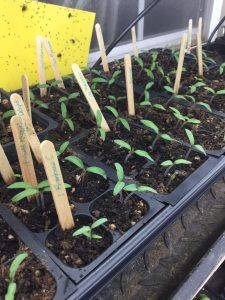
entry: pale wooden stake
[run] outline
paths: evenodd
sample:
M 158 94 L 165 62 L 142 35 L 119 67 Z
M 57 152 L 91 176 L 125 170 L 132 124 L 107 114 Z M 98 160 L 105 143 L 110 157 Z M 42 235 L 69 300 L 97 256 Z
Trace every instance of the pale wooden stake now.
M 61 76 L 59 68 L 57 62 L 55 58 L 54 52 L 51 44 L 48 38 L 44 38 L 42 41 L 49 58 L 54 74 L 54 76 L 57 81 L 61 81 L 58 85 L 59 88 L 65 89 L 65 88 L 62 77 Z
M 110 71 L 109 68 L 108 62 L 106 54 L 105 46 L 103 37 L 101 28 L 100 24 L 97 23 L 95 26 L 96 33 L 99 47 L 101 55 L 103 68 L 104 72 L 108 72 Z
M 182 72 L 184 60 L 185 53 L 187 42 L 187 33 L 185 33 L 182 38 L 181 43 L 179 57 L 177 69 L 175 82 L 174 87 L 174 95 L 177 95 L 179 91 L 180 84 Z
M 200 17 L 199 19 L 197 35 L 197 48 L 198 64 L 198 72 L 199 76 L 203 77 L 203 64 L 202 47 L 202 18 Z
M 102 129 L 106 132 L 109 132 L 110 130 L 110 129 L 106 121 L 92 92 L 81 70 L 77 64 L 73 64 L 72 66 L 72 70 L 77 81 L 89 105 L 95 116 L 96 118 L 97 116 L 97 111 L 100 111 L 102 115 L 102 121 L 101 125 Z
M 188 36 L 187 49 L 187 53 L 190 54 L 191 52 L 192 40 L 192 36 L 193 20 L 191 19 L 189 19 L 188 32 Z
M 27 110 L 29 114 L 29 116 L 32 122 L 32 115 L 31 106 L 30 97 L 29 86 L 28 79 L 27 75 L 23 74 L 21 78 L 22 78 L 22 85 L 23 99 Z
M 133 84 L 132 67 L 131 60 L 131 56 L 128 54 L 126 54 L 124 58 L 125 69 L 126 87 L 127 95 L 128 107 L 128 111 L 129 115 L 134 116 L 135 114 L 134 94 Z
M 71 229 L 75 226 L 74 221 L 70 207 L 62 175 L 58 160 L 54 146 L 49 140 L 42 142 L 40 147 L 42 155 L 43 162 L 46 174 L 50 185 L 51 191 L 55 205 L 59 221 L 62 230 Z
M 21 117 L 24 123 L 28 141 L 29 141 L 31 148 L 38 162 L 40 163 L 42 162 L 42 158 L 40 150 L 40 142 L 38 138 L 32 123 L 29 117 L 29 115 L 27 111 L 21 96 L 15 93 L 10 96 L 10 100 L 14 110 L 16 114 L 17 115 Z
M 7 157 L 1 144 L 0 145 L 0 173 L 5 183 L 8 185 L 14 182 L 15 180 L 15 175 L 11 167 Z
M 36 44 L 37 60 L 38 68 L 39 84 L 41 85 L 46 84 L 46 77 L 45 72 L 44 57 L 42 41 L 42 36 L 38 35 L 36 40 Z M 40 96 L 43 97 L 46 95 L 47 95 L 47 88 L 40 88 Z
M 24 124 L 22 118 L 18 116 L 13 116 L 11 119 L 10 123 L 12 130 L 16 148 L 20 166 L 22 172 L 23 180 L 24 182 L 29 183 L 33 186 L 31 187 L 37 187 L 37 180 L 36 176 L 32 157 L 29 144 L 25 130 Z M 35 199 L 35 195 L 33 196 L 29 196 L 28 199 L 29 200 Z
M 132 39 L 133 48 L 134 52 L 134 56 L 138 57 L 139 55 L 139 54 L 137 46 L 136 30 L 135 26 L 134 25 L 131 29 Z

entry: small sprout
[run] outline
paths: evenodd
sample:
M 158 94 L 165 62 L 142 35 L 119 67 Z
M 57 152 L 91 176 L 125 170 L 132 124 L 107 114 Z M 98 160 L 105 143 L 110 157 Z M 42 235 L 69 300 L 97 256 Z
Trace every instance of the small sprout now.
M 176 125 L 175 128 L 179 128 L 179 130 L 184 126 L 187 124 L 192 124 L 196 125 L 201 123 L 200 120 L 194 118 L 190 118 L 186 116 L 183 115 L 178 109 L 174 107 L 170 107 L 170 108 L 173 112 L 173 114 L 178 120 Z M 183 122 L 181 126 L 179 127 L 177 126 L 181 123 L 179 122 Z
M 106 218 L 102 218 L 97 220 L 90 226 L 84 226 L 81 228 L 77 230 L 73 233 L 73 236 L 76 236 L 83 235 L 91 239 L 102 239 L 102 236 L 98 235 L 93 233 L 93 230 L 101 226 L 108 221 Z
M 102 140 L 103 141 L 105 141 L 106 137 L 106 131 L 101 127 L 102 125 L 102 112 L 101 114 L 100 110 L 97 111 L 96 122 L 96 127 L 95 142 L 97 141 L 98 135 L 99 133 Z
M 185 129 L 186 134 L 188 138 L 189 142 L 191 146 L 186 155 L 185 158 L 186 159 L 188 158 L 190 154 L 193 149 L 194 148 L 195 148 L 200 152 L 205 155 L 206 155 L 206 153 L 204 149 L 201 145 L 197 144 L 195 144 L 195 139 L 193 134 L 189 129 Z
M 138 66 L 139 64 L 140 70 L 137 75 L 137 78 L 139 78 L 142 73 L 142 72 L 144 69 L 144 63 L 142 59 L 140 58 L 142 57 L 138 57 L 134 56 L 132 58 L 136 63 L 137 61 Z
M 3 113 L 0 113 L 0 124 L 2 128 L 5 135 L 9 134 L 8 133 L 6 128 L 5 121 L 6 120 L 10 118 L 15 115 L 15 114 L 14 110 L 9 110 Z
M 118 129 L 117 128 L 117 126 L 119 123 L 123 125 L 123 127 L 129 131 L 130 131 L 130 127 L 129 124 L 125 118 L 120 117 L 118 112 L 114 107 L 110 106 L 106 106 L 106 107 L 113 115 L 116 119 L 114 125 L 114 130 Z
M 168 175 L 169 172 L 173 166 L 180 165 L 188 165 L 192 164 L 192 162 L 185 159 L 180 159 L 173 161 L 171 160 L 167 160 L 161 163 L 160 165 L 164 167 L 166 167 L 165 173 L 164 174 L 165 176 Z
M 210 98 L 209 102 L 211 105 L 214 99 L 217 95 L 225 95 L 225 91 L 224 89 L 216 91 L 215 90 L 211 88 L 206 86 L 206 87 L 203 88 L 208 91 L 208 92 L 212 94 L 211 98 Z
M 92 84 L 91 89 L 93 90 L 91 91 L 96 90 L 96 84 L 106 84 L 108 89 L 109 88 L 115 83 L 115 82 L 118 77 L 121 73 L 121 71 L 120 70 L 116 70 L 112 75 L 111 78 L 96 77 L 92 80 Z
M 5 300 L 14 300 L 16 292 L 17 286 L 15 281 L 15 277 L 17 272 L 19 269 L 21 265 L 28 256 L 28 254 L 24 252 L 16 256 L 12 263 L 11 264 L 9 271 L 9 283 L 7 291 L 7 293 L 5 296 Z
M 63 102 L 67 104 L 69 101 L 69 100 L 73 100 L 77 99 L 80 95 L 80 93 L 78 92 L 74 92 L 76 93 L 71 93 L 70 95 L 61 97 L 58 102 L 61 103 Z
M 126 100 L 128 98 L 125 96 L 121 96 L 117 97 L 113 95 L 110 95 L 109 94 L 108 99 L 114 102 L 115 107 L 119 106 L 118 105 L 118 101 L 119 102 L 123 100 Z
M 39 88 L 47 88 L 48 90 L 48 96 L 50 96 L 51 90 L 51 89 L 61 83 L 62 83 L 62 80 L 56 80 L 54 81 L 49 84 L 45 83 L 47 84 L 40 84 L 36 86 Z
M 62 131 L 65 126 L 65 124 L 67 124 L 70 130 L 73 131 L 75 130 L 73 122 L 71 118 L 69 117 L 67 107 L 65 103 L 63 101 L 61 104 L 61 114 L 63 121 L 61 127 L 61 129 Z
M 225 63 L 224 61 L 223 64 L 222 62 L 220 66 L 219 64 L 219 74 L 222 75 L 224 73 Z
M 105 179 L 107 179 L 107 176 L 105 172 L 102 168 L 94 166 L 85 167 L 84 163 L 83 162 L 79 157 L 73 156 L 69 156 L 65 158 L 65 160 L 70 162 L 76 166 L 80 169 L 82 170 L 82 172 L 80 176 L 80 181 L 84 181 L 85 176 L 87 173 L 91 173 L 96 174 L 103 177 Z
M 56 151 L 57 157 L 59 157 L 65 152 L 69 145 L 69 141 L 65 141 L 65 142 L 61 144 L 58 150 Z
M 126 142 L 122 140 L 117 140 L 119 139 L 115 140 L 114 139 L 114 143 L 128 151 L 128 153 L 124 161 L 124 163 L 127 163 L 128 159 L 134 154 L 139 155 L 137 156 L 143 157 L 152 162 L 154 162 L 154 161 L 150 155 L 145 151 L 143 150 L 137 150 L 132 147 Z
M 196 89 L 200 87 L 205 87 L 206 85 L 204 82 L 200 81 L 198 81 L 198 82 L 191 86 L 189 91 L 191 95 L 192 94 L 194 93 L 198 90 Z
M 141 120 L 141 123 L 147 127 L 153 132 L 157 135 L 156 136 L 154 140 L 153 139 L 152 148 L 153 149 L 157 142 L 160 138 L 166 141 L 175 142 L 176 140 L 168 135 L 169 134 L 160 133 L 158 126 L 153 122 L 149 120 Z
M 34 93 L 33 94 L 32 90 L 29 90 L 30 98 L 30 100 L 33 105 L 33 107 L 43 108 L 44 109 L 48 109 L 48 104 L 47 104 L 43 101 L 37 98 L 36 97 Z

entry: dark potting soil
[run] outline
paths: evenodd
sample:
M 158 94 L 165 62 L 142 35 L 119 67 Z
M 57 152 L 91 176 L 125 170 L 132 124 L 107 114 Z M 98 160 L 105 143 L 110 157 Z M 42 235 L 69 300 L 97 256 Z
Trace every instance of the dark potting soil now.
M 16 236 L 9 226 L 6 224 L 4 220 L 0 217 L 0 265 L 4 264 L 7 261 L 12 258 L 19 248 L 19 242 Z
M 147 213 L 150 208 L 146 202 L 135 195 L 132 195 L 129 199 L 125 201 L 125 200 L 128 195 L 129 194 L 123 193 L 123 198 L 124 199 L 120 200 L 120 196 L 113 196 L 112 192 L 109 192 L 102 197 L 96 200 L 91 206 L 91 212 L 93 216 L 97 218 L 106 217 L 108 220 L 107 225 L 110 229 L 114 231 L 119 231 L 121 235 L 128 230 L 143 218 L 143 216 Z
M 27 248 L 23 247 L 22 252 L 29 252 L 28 256 L 21 265 L 18 270 L 15 277 L 15 281 L 17 286 L 15 298 L 17 300 L 52 300 L 56 292 L 56 284 L 55 280 L 48 270 L 41 264 Z M 0 265 L 0 299 L 4 299 L 4 297 L 7 292 L 9 282 L 8 275 L 9 277 L 9 272 L 10 262 L 6 265 Z
M 102 226 L 94 229 L 92 233 L 100 235 L 102 238 L 100 239 L 88 238 L 82 235 L 77 236 L 73 236 L 74 231 L 84 226 L 90 226 L 93 221 L 90 217 L 84 216 L 79 216 L 75 218 L 75 229 L 63 231 L 59 228 L 54 229 L 48 236 L 46 242 L 46 246 L 65 264 L 69 266 L 74 268 L 78 268 L 83 267 L 89 264 L 94 260 L 102 253 L 112 244 L 113 240 L 111 233 Z

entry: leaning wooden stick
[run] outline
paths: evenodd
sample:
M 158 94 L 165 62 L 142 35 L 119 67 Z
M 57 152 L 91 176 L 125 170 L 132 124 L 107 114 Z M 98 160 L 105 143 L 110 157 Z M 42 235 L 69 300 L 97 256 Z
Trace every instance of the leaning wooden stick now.
M 191 19 L 189 19 L 188 32 L 188 36 L 187 49 L 187 53 L 190 54 L 191 52 L 192 40 L 192 36 L 193 20 Z
M 42 142 L 40 147 L 42 155 L 43 162 L 45 170 L 50 186 L 57 213 L 62 230 L 71 229 L 75 226 L 74 221 L 70 207 L 66 191 L 64 184 L 62 175 L 58 160 L 54 146 L 49 140 Z
M 88 103 L 96 118 L 97 118 L 97 113 L 99 110 L 102 115 L 102 120 L 101 125 L 102 129 L 106 132 L 109 132 L 110 130 L 110 129 L 106 121 L 92 92 L 81 70 L 77 64 L 73 64 L 72 67 L 73 72 L 76 79 Z
M 22 85 L 23 99 L 27 110 L 30 118 L 32 122 L 32 117 L 31 106 L 30 97 L 29 86 L 28 79 L 27 75 L 23 74 L 25 75 L 22 75 Z
M 96 34 L 101 55 L 103 68 L 104 72 L 108 72 L 110 71 L 109 68 L 108 62 L 106 54 L 105 46 L 103 37 L 100 24 L 97 23 L 95 26 Z
M 198 28 L 197 35 L 197 49 L 198 65 L 198 75 L 202 77 L 203 75 L 203 64 L 202 47 L 202 18 L 199 18 Z
M 128 107 L 128 111 L 129 115 L 134 116 L 135 114 L 134 94 L 133 83 L 132 69 L 131 58 L 129 54 L 126 54 L 124 58 L 125 69 L 126 87 L 127 95 Z
M 183 67 L 184 60 L 186 47 L 187 43 L 187 33 L 185 33 L 182 38 L 181 43 L 179 57 L 177 69 L 175 82 L 174 87 L 174 95 L 177 95 L 179 91 L 180 84 L 181 78 Z
M 60 73 L 60 71 L 56 60 L 55 57 L 52 47 L 51 43 L 50 43 L 49 39 L 45 38 L 43 40 L 43 44 L 44 46 L 50 61 L 54 74 L 55 79 L 58 81 L 59 81 L 58 86 L 59 87 L 63 89 L 65 89 L 65 88 L 62 77 Z
M 0 145 L 0 173 L 5 183 L 8 185 L 14 182 L 15 180 L 15 175 L 9 162 L 7 157 L 1 144 Z
M 21 117 L 24 123 L 26 135 L 32 150 L 38 162 L 40 163 L 42 162 L 42 158 L 40 150 L 40 142 L 38 138 L 32 123 L 29 117 L 29 115 L 27 111 L 21 96 L 15 93 L 10 96 L 10 100 L 14 110 L 16 114 L 17 115 Z
M 134 52 L 134 56 L 138 57 L 139 55 L 139 54 L 137 46 L 136 30 L 135 26 L 134 25 L 131 29 L 132 39 L 133 48 Z
M 42 41 L 42 36 L 38 35 L 36 40 L 36 44 L 37 60 L 38 68 L 39 84 L 41 85 L 46 84 L 46 77 L 45 72 L 44 57 Z M 47 89 L 45 88 L 40 88 L 40 96 L 43 97 L 46 95 L 47 95 Z
M 29 183 L 34 187 L 38 186 L 37 185 L 37 180 L 36 176 L 32 157 L 29 144 L 25 130 L 24 124 L 22 118 L 18 116 L 13 116 L 11 119 L 10 123 L 12 130 L 16 148 L 19 162 L 22 173 L 23 179 L 24 182 Z M 29 200 L 35 199 L 35 196 L 29 196 L 28 199 Z

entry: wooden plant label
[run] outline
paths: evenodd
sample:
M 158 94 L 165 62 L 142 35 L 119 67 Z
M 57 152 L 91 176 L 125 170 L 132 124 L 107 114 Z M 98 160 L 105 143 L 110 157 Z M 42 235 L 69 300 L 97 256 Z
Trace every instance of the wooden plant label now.
M 49 40 L 50 39 L 44 38 L 43 40 L 43 44 L 45 48 L 49 58 L 54 74 L 54 76 L 57 81 L 61 81 L 61 83 L 58 83 L 58 87 L 64 89 L 66 89 L 65 88 L 62 77 L 61 76 L 56 59 L 55 58 L 54 52 L 52 48 L 52 46 Z
M 40 85 L 45 84 L 46 84 L 46 76 L 45 72 L 44 57 L 42 42 L 42 36 L 38 35 L 36 41 L 37 60 L 38 65 L 38 69 L 39 83 Z M 47 89 L 45 88 L 40 88 L 40 96 L 43 97 L 46 95 L 47 95 Z
M 58 160 L 54 146 L 49 140 L 42 142 L 40 147 L 41 149 L 42 157 L 45 170 L 51 189 L 52 194 L 60 224 L 62 230 L 71 229 L 74 227 L 74 221 L 70 207 L 62 175 Z
M 72 66 L 72 70 L 77 81 L 88 103 L 96 118 L 97 118 L 97 111 L 101 111 L 97 102 L 96 101 L 96 100 L 82 72 L 77 64 L 73 64 Z M 109 132 L 110 130 L 110 129 L 102 113 L 102 121 L 101 125 L 102 129 L 106 132 Z
M 182 38 L 181 43 L 180 51 L 179 56 L 178 65 L 177 69 L 175 82 L 174 87 L 174 95 L 177 95 L 179 91 L 180 83 L 182 72 L 184 60 L 185 53 L 187 42 L 187 33 L 185 33 Z
M 188 31 L 188 35 L 187 48 L 187 53 L 190 54 L 191 52 L 192 40 L 192 36 L 193 20 L 191 19 L 189 19 Z
M 7 157 L 1 144 L 0 145 L 0 173 L 5 183 L 8 185 L 14 182 L 15 180 L 15 176 L 13 171 L 11 167 Z
M 22 171 L 23 181 L 29 183 L 34 187 L 38 186 L 37 185 L 37 180 L 36 176 L 32 157 L 29 144 L 25 130 L 24 124 L 22 118 L 18 116 L 13 116 L 11 119 L 10 123 L 12 130 L 16 148 L 20 165 L 21 171 Z M 35 198 L 35 196 L 31 196 L 27 198 L 30 200 Z
M 27 110 L 30 118 L 32 120 L 31 104 L 30 99 L 29 86 L 28 79 L 27 75 L 23 74 L 25 75 L 22 75 L 22 85 L 23 99 Z
M 139 55 L 139 54 L 137 46 L 136 30 L 135 26 L 134 25 L 131 29 L 132 39 L 133 48 L 134 52 L 134 56 L 138 57 Z
M 199 76 L 203 77 L 203 64 L 202 47 L 202 18 L 199 18 L 198 28 L 197 35 L 197 49 L 198 65 L 198 72 Z
M 110 72 L 107 58 L 106 53 L 104 41 L 101 28 L 100 24 L 97 23 L 95 26 L 96 33 L 99 47 L 101 55 L 103 68 L 104 72 Z
M 38 138 L 32 123 L 29 117 L 29 115 L 27 111 L 21 96 L 15 93 L 10 96 L 10 100 L 14 110 L 16 114 L 22 118 L 24 125 L 26 134 L 32 150 L 38 162 L 40 163 L 42 162 L 42 158 L 40 150 L 40 142 Z
M 129 115 L 134 116 L 135 114 L 134 96 L 133 82 L 132 71 L 131 56 L 128 54 L 126 54 L 124 58 L 125 68 L 126 85 L 127 95 L 128 107 L 128 111 Z

